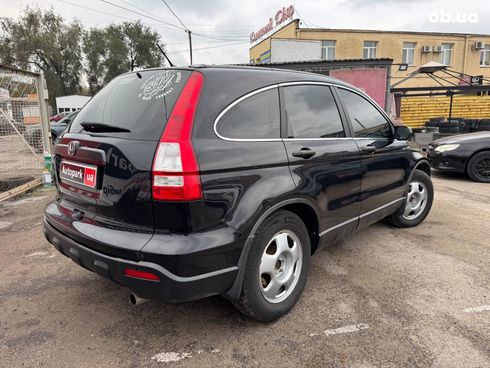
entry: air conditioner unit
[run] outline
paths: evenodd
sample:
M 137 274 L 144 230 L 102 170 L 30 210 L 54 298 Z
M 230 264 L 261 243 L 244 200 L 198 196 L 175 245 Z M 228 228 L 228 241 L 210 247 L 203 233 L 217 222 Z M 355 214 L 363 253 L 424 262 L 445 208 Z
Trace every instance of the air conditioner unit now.
M 443 50 L 442 46 L 438 45 L 439 46 L 434 46 L 433 48 L 433 52 L 436 53 L 441 53 Z
M 485 43 L 480 41 L 476 41 L 478 42 L 475 42 L 473 48 L 476 50 L 481 50 L 485 48 Z
M 427 45 L 422 47 L 422 52 L 424 53 L 428 53 L 432 52 L 433 48 L 431 45 Z

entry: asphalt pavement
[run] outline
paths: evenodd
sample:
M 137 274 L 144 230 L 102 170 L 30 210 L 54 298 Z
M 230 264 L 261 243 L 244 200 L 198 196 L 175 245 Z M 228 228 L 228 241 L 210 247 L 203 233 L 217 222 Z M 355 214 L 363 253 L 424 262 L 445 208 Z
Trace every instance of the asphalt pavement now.
M 443 176 L 435 174 L 433 178 L 436 192 L 432 211 L 423 224 L 412 229 L 398 229 L 379 223 L 315 254 L 309 279 L 302 297 L 297 305 L 287 316 L 272 324 L 263 324 L 244 317 L 220 296 L 178 305 L 149 302 L 133 308 L 128 301 L 128 290 L 81 268 L 55 250 L 43 237 L 41 219 L 44 207 L 55 194 L 53 189 L 40 189 L 27 196 L 0 203 L 0 367 L 325 367 L 445 367 L 490 367 L 490 184 L 473 183 L 461 176 Z

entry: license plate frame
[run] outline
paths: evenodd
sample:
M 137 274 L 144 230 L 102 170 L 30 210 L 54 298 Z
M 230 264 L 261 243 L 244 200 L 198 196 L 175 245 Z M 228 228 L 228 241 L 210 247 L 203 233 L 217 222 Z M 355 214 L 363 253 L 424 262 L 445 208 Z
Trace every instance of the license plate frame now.
M 65 160 L 62 160 L 60 164 L 60 169 L 59 173 L 61 181 L 70 183 L 74 183 L 84 188 L 95 189 L 97 184 L 97 166 L 83 163 Z

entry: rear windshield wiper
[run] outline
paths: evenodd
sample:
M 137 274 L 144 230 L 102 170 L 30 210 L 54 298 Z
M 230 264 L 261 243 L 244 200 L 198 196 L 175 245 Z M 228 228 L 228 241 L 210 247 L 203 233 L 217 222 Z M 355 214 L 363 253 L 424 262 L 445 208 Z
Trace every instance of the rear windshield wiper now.
M 79 124 L 84 128 L 85 131 L 96 132 L 126 132 L 130 133 L 131 132 L 129 129 L 102 123 L 90 122 L 83 122 Z

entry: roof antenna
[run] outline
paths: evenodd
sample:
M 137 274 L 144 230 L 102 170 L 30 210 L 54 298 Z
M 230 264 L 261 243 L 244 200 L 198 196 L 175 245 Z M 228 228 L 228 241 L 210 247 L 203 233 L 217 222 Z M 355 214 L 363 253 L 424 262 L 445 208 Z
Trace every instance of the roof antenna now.
M 156 44 L 160 51 L 161 51 L 165 58 L 168 62 L 171 67 L 175 66 L 174 65 L 170 60 L 165 52 L 161 46 L 158 43 Z

